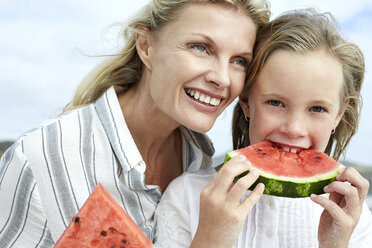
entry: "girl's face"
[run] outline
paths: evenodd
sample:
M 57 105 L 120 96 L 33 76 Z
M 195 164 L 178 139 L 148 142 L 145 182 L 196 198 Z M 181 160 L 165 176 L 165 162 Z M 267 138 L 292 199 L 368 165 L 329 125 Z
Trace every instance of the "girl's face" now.
M 276 51 L 269 58 L 259 74 L 250 94 L 248 100 L 241 98 L 240 102 L 246 115 L 250 118 L 249 134 L 251 145 L 264 140 L 269 140 L 281 145 L 283 149 L 293 152 L 306 148 L 312 148 L 324 152 L 329 140 L 332 129 L 337 126 L 344 112 L 345 104 L 340 100 L 343 81 L 342 64 L 334 57 L 324 50 L 318 50 L 301 55 L 293 52 L 283 51 Z
M 153 101 L 153 105 L 173 121 L 177 125 L 183 125 L 195 131 L 206 132 L 211 128 L 218 116 L 241 92 L 245 79 L 247 66 L 250 62 L 252 57 L 252 51 L 255 41 L 256 30 L 251 18 L 240 10 L 236 11 L 222 4 L 188 4 L 178 12 L 176 18 L 164 26 L 152 37 L 148 54 L 149 62 L 146 67 L 148 80 L 145 84 Z

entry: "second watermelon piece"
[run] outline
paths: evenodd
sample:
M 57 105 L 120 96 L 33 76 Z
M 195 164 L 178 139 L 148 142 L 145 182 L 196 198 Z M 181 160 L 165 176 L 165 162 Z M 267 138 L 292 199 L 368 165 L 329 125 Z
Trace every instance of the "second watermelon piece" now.
M 100 248 L 152 248 L 153 246 L 151 242 L 138 226 L 132 219 L 104 188 L 101 184 L 97 184 L 97 185 L 76 216 L 72 220 L 71 222 L 57 242 L 54 248 L 73 248 L 82 247 L 91 248 L 95 247 Z

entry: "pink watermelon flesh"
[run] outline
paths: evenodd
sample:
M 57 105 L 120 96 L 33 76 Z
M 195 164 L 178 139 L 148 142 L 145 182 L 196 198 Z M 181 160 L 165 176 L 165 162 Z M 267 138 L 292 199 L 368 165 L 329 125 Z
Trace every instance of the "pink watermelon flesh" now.
M 344 167 L 324 153 L 311 149 L 305 149 L 295 153 L 286 151 L 279 146 L 269 141 L 263 141 L 261 142 L 226 154 L 225 162 L 231 158 L 239 154 L 246 156 L 248 160 L 252 163 L 253 167 L 260 171 L 260 176 L 255 185 L 259 182 L 262 182 L 266 185 L 265 194 L 290 197 L 306 197 L 313 193 L 319 194 L 323 193 L 323 187 L 334 180 L 338 173 L 338 167 Z M 235 181 L 245 174 L 245 173 L 235 179 Z
M 246 156 L 253 165 L 261 170 L 277 176 L 292 177 L 298 178 L 311 177 L 317 175 L 326 173 L 338 168 L 339 163 L 321 152 L 316 151 L 312 149 L 301 150 L 300 152 L 296 153 L 289 152 L 279 148 L 269 141 L 264 141 L 264 142 L 238 150 L 238 152 Z
M 76 216 L 72 220 L 71 222 L 57 242 L 54 248 L 74 248 L 80 247 L 91 248 L 95 247 L 100 248 L 110 248 L 114 247 L 119 248 L 150 248 L 154 246 L 138 226 L 124 210 L 112 197 L 104 188 L 101 184 L 98 184 Z

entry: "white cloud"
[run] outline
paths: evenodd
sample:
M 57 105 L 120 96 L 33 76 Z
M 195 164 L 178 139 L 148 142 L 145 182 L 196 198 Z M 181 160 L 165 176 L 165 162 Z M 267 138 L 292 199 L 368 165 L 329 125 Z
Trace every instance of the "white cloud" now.
M 347 20 L 352 17 L 357 13 L 361 11 L 367 7 L 371 7 L 370 0 L 356 0 L 352 1 L 346 0 L 326 0 L 328 1 L 320 0 L 295 0 L 297 1 L 289 0 L 271 0 L 270 3 L 273 14 L 274 17 L 286 11 L 294 9 L 299 9 L 303 8 L 312 7 L 322 12 L 330 12 L 336 17 L 338 21 L 342 22 Z

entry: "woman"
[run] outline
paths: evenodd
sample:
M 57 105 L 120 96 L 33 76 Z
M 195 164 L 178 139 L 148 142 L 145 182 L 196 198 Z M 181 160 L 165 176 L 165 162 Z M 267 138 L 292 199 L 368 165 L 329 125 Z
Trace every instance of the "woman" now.
M 247 66 L 251 60 L 257 30 L 269 19 L 266 1 L 165 1 L 154 0 L 144 7 L 129 23 L 124 32 L 126 43 L 124 48 L 116 55 L 106 61 L 87 76 L 78 89 L 72 102 L 66 107 L 63 115 L 23 135 L 4 155 L 0 165 L 0 242 L 3 247 L 51 247 L 57 240 L 99 181 L 134 220 L 151 240 L 153 236 L 154 212 L 163 192 L 171 180 L 178 176 L 184 171 L 193 171 L 209 167 L 214 150 L 210 140 L 202 134 L 211 128 L 219 114 L 240 94 L 245 80 Z

